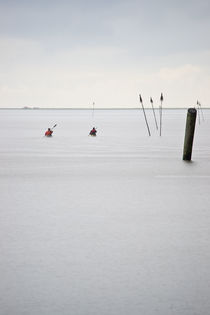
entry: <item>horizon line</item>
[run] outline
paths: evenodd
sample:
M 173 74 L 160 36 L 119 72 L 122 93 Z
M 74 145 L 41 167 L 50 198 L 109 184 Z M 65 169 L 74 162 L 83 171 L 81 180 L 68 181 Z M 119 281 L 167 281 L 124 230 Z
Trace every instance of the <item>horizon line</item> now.
M 94 108 L 95 109 L 88 107 L 77 107 L 79 108 L 73 107 L 31 107 L 25 106 L 27 107 L 0 107 L 0 110 L 93 110 L 91 111 L 96 110 L 142 110 L 142 108 L 140 107 L 112 107 Z M 178 109 L 185 110 L 189 108 L 197 108 L 194 106 L 191 107 L 162 107 L 162 109 L 169 110 L 173 110 Z M 154 110 L 150 107 L 143 107 L 148 110 Z M 210 109 L 210 107 L 202 107 L 202 109 Z M 159 107 L 155 107 L 154 109 L 159 110 Z

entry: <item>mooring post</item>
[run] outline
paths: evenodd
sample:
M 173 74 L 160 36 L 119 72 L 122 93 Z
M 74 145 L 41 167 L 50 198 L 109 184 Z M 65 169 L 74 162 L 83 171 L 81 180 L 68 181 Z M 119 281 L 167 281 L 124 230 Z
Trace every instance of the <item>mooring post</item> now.
M 183 160 L 187 160 L 190 161 L 191 159 L 193 143 L 194 134 L 196 119 L 197 114 L 197 110 L 194 108 L 189 108 L 187 114 L 186 125 L 185 134 L 184 145 L 183 156 Z

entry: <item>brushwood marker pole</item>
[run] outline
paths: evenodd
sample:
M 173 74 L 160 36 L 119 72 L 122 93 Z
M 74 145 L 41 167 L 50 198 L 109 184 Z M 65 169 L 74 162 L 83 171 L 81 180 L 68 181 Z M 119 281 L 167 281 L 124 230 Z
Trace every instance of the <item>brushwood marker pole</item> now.
M 191 161 L 193 143 L 195 127 L 197 111 L 195 108 L 189 108 L 187 114 L 186 124 L 185 135 L 184 143 L 183 156 L 183 160 Z
M 143 111 L 146 124 L 148 131 L 149 136 L 151 136 L 150 130 L 149 127 L 146 116 L 144 108 L 142 99 L 140 93 L 139 95 L 140 103 L 141 103 Z
M 95 103 L 93 101 L 93 108 L 92 115 L 94 118 L 94 111 Z
M 198 116 L 199 126 L 200 124 L 200 113 L 199 106 L 199 102 L 197 100 L 197 108 Z
M 160 103 L 160 135 L 161 137 L 162 127 L 162 105 L 163 99 L 163 95 L 161 92 Z
M 202 115 L 203 122 L 204 121 L 204 117 L 202 108 L 200 103 L 198 101 L 198 105 L 200 106 L 200 110 Z
M 158 127 L 156 117 L 154 108 L 153 103 L 153 101 L 151 97 L 150 98 L 150 102 L 152 106 L 153 113 L 156 126 L 157 131 L 158 129 Z

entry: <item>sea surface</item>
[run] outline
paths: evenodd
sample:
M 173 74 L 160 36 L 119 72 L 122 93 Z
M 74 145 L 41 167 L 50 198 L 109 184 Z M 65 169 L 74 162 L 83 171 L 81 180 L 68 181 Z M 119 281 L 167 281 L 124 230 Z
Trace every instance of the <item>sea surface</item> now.
M 22 110 L 16 110 L 0 110 L 0 195 L 1 199 L 0 224 L 0 315 L 178 315 L 208 315 L 210 307 L 210 165 L 210 110 L 202 110 L 197 117 L 193 148 L 192 161 L 188 162 L 182 160 L 187 110 L 163 110 L 162 121 L 162 132 L 156 129 L 152 110 L 146 110 L 151 135 L 149 137 L 142 110 Z M 49 138 L 43 137 L 46 129 L 55 125 L 53 137 Z M 97 137 L 88 136 L 93 126 L 97 128 Z M 159 113 L 156 109 L 157 121 L 159 125 Z

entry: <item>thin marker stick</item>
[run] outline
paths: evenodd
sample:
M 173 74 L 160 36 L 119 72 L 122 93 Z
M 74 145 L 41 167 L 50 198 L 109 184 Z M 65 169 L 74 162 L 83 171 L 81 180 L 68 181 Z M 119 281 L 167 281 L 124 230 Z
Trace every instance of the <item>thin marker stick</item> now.
M 153 103 L 153 101 L 151 97 L 150 98 L 150 102 L 152 106 L 153 113 L 156 126 L 157 131 L 158 130 L 158 126 L 157 122 L 154 108 Z
M 199 102 L 197 100 L 197 108 L 198 116 L 199 126 L 200 124 L 200 115 Z
M 163 95 L 161 92 L 160 103 L 160 135 L 161 137 L 162 125 L 162 105 L 163 99 Z
M 148 131 L 149 136 L 151 136 L 150 130 L 149 127 L 146 116 L 144 108 L 142 99 L 140 93 L 139 95 L 140 103 L 141 103 L 143 111 L 146 124 Z
M 200 107 L 201 112 L 203 121 L 204 121 L 204 117 L 203 112 L 200 101 L 198 104 Z

